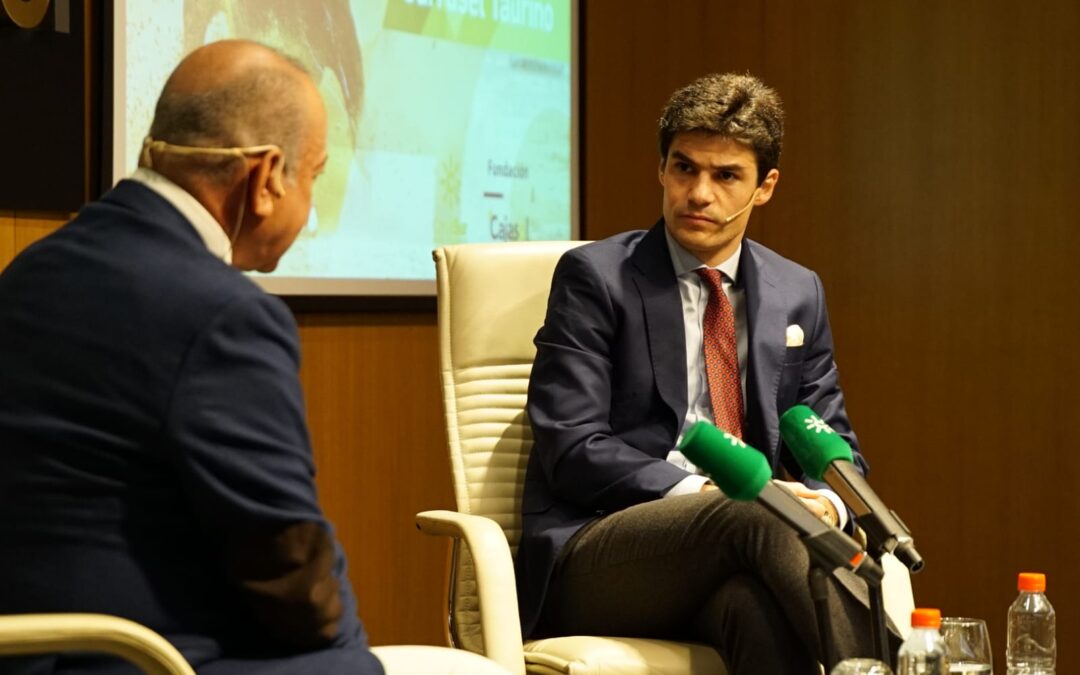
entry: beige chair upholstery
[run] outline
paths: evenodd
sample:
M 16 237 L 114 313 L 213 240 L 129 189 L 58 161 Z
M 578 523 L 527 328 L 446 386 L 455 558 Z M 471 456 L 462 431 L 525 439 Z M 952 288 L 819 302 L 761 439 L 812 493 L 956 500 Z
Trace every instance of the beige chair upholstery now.
M 96 652 L 114 655 L 130 662 L 149 675 L 194 675 L 194 671 L 172 645 L 154 631 L 126 619 L 98 614 L 28 614 L 0 616 L 0 656 L 31 655 L 65 652 Z
M 520 499 L 525 470 L 533 439 L 525 413 L 527 386 L 535 351 L 532 340 L 544 317 L 552 272 L 561 253 L 583 242 L 526 242 L 453 246 L 436 251 L 442 377 L 453 482 L 458 512 L 438 511 L 418 514 L 417 523 L 422 531 L 466 541 L 467 547 L 456 547 L 451 594 L 451 636 L 457 646 L 486 655 L 514 673 L 637 674 L 687 675 L 724 673 L 722 661 L 713 649 L 703 645 L 628 638 L 581 636 L 546 639 L 522 644 L 512 559 L 521 534 Z
M 33 614 L 0 616 L 0 671 L 3 671 L 3 657 L 52 654 L 64 652 L 92 652 L 108 654 L 127 660 L 149 675 L 195 675 L 194 671 L 177 650 L 156 632 L 132 621 L 109 615 L 66 613 L 62 614 Z M 490 659 L 456 650 L 429 646 L 399 645 L 375 647 L 371 650 L 383 665 L 388 675 L 510 675 L 507 671 Z
M 533 337 L 543 322 L 553 269 L 563 252 L 584 242 L 523 242 L 451 246 L 436 250 L 440 353 L 449 450 L 457 512 L 433 511 L 417 514 L 417 525 L 424 533 L 454 537 L 455 550 L 450 593 L 450 633 L 455 646 L 488 656 L 514 673 L 633 674 L 722 674 L 727 672 L 715 650 L 700 644 L 612 637 L 574 636 L 523 642 L 519 623 L 512 557 L 521 536 L 520 497 L 532 438 L 525 410 L 528 381 L 535 352 Z M 897 625 L 905 626 L 913 604 L 907 571 L 895 559 L 887 566 L 886 606 Z
M 384 667 L 386 675 L 509 675 L 508 671 L 492 660 L 463 650 L 450 649 L 443 647 L 413 645 L 373 646 L 372 651 Z

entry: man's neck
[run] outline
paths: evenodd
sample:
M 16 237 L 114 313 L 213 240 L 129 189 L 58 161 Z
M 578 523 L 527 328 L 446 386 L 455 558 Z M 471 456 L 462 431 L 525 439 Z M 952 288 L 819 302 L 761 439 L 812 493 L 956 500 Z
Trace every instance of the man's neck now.
M 689 272 L 703 265 L 715 269 L 721 269 L 731 280 L 736 281 L 739 264 L 743 250 L 743 239 L 739 240 L 733 250 L 727 255 L 722 257 L 718 255 L 709 257 L 709 261 L 704 260 L 699 256 L 683 247 L 669 233 L 665 228 L 664 232 L 676 276 Z M 718 259 L 714 265 L 710 262 L 714 259 Z

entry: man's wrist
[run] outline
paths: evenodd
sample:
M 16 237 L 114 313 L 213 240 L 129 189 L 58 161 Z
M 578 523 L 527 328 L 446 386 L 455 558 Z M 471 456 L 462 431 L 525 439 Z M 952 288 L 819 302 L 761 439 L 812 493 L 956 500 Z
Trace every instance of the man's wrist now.
M 711 484 L 710 479 L 704 475 L 692 474 L 687 476 L 671 488 L 664 494 L 664 498 L 698 493 L 702 491 L 704 485 Z
M 835 520 L 834 525 L 841 529 L 845 528 L 847 524 L 847 510 L 846 506 L 837 494 L 831 490 L 827 489 L 819 489 L 817 492 L 819 496 L 823 498 L 832 506 L 832 510 L 835 514 Z

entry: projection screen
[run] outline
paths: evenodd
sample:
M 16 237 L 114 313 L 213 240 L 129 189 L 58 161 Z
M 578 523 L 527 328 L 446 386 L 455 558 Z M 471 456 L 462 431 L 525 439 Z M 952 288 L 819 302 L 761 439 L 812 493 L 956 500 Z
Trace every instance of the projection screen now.
M 278 48 L 299 60 L 313 76 L 330 115 L 327 171 L 316 181 L 313 207 L 307 225 L 274 274 L 253 276 L 267 291 L 289 295 L 429 295 L 434 291 L 431 249 L 454 243 L 577 238 L 578 234 L 577 105 L 577 1 L 569 0 L 117 0 L 114 8 L 112 174 L 116 181 L 133 171 L 163 83 L 183 55 L 206 42 L 233 37 L 254 39 Z

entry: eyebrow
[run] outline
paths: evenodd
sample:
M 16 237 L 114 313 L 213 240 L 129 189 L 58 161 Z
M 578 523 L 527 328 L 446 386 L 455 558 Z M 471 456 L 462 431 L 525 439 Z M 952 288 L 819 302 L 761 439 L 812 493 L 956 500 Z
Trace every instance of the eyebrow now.
M 710 171 L 743 171 L 747 170 L 747 166 L 740 163 L 731 163 L 708 167 Z M 681 161 L 700 167 L 701 164 L 680 151 L 674 150 L 671 157 L 676 160 Z

